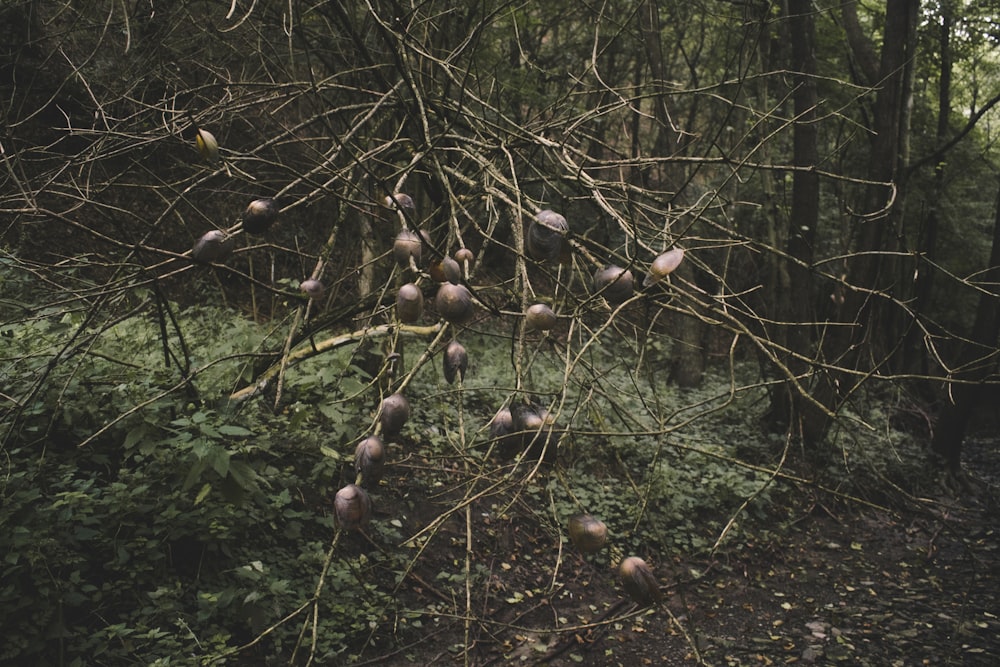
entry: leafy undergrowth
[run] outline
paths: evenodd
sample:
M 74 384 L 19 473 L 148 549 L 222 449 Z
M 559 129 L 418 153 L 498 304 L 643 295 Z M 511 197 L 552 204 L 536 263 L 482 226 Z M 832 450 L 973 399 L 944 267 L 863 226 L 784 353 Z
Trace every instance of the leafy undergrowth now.
M 259 349 L 274 347 L 273 333 L 217 309 L 193 308 L 177 314 L 166 335 L 155 319 L 138 316 L 90 332 L 86 319 L 61 311 L 5 325 L 4 372 L 24 408 L 5 422 L 0 548 L 5 559 L 0 596 L 5 640 L 0 663 L 69 665 L 461 664 L 730 664 L 843 661 L 848 664 L 988 664 L 996 655 L 996 609 L 989 583 L 996 576 L 997 534 L 986 508 L 876 511 L 864 503 L 919 487 L 924 464 L 917 440 L 891 427 L 889 410 L 871 408 L 846 418 L 825 455 L 801 452 L 758 427 L 767 394 L 752 362 L 717 366 L 697 391 L 667 385 L 668 351 L 659 340 L 640 346 L 616 334 L 570 351 L 567 337 L 531 337 L 524 374 L 531 391 L 514 388 L 507 334 L 462 332 L 472 361 L 466 383 L 453 387 L 440 378 L 440 351 L 408 338 L 402 348 L 412 414 L 401 437 L 390 440 L 385 478 L 371 490 L 375 515 L 363 532 L 340 532 L 333 522 L 333 493 L 354 478 L 353 446 L 371 431 L 385 378 L 381 354 L 364 347 L 342 347 L 289 368 L 278 402 L 275 383 L 248 401 L 226 399 L 251 381 Z M 558 455 L 551 464 L 498 452 L 485 427 L 499 407 L 527 395 L 553 412 Z M 666 593 L 665 608 L 637 611 L 619 589 L 613 563 L 631 554 L 647 559 Z M 566 541 L 566 520 L 581 511 L 606 521 L 610 536 L 606 549 L 585 558 Z M 83 331 L 87 351 L 50 365 L 64 344 Z M 429 349 L 432 363 L 416 366 Z

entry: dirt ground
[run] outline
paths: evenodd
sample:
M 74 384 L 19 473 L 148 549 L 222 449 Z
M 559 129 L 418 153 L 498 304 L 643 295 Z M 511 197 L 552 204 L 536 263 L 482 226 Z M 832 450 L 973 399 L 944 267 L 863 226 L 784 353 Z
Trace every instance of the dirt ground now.
M 452 549 L 426 555 L 414 572 L 408 607 L 439 606 L 443 614 L 424 623 L 420 632 L 397 632 L 395 648 L 379 651 L 377 640 L 361 653 L 359 664 L 398 665 L 569 665 L 622 666 L 706 664 L 720 666 L 804 664 L 894 666 L 927 665 L 1000 665 L 1000 532 L 995 481 L 977 479 L 974 493 L 911 503 L 904 509 L 887 510 L 849 505 L 836 509 L 808 501 L 792 512 L 795 518 L 768 532 L 766 541 L 741 540 L 710 560 L 676 560 L 653 565 L 665 597 L 664 607 L 642 610 L 625 598 L 608 565 L 586 560 L 569 547 L 553 558 L 550 543 L 533 525 L 490 526 L 489 516 L 478 515 L 477 533 L 496 535 L 497 544 L 477 546 L 477 553 L 496 554 L 481 566 L 489 570 L 488 591 L 474 591 L 474 620 L 468 624 L 453 612 L 465 603 L 455 599 L 455 587 L 438 586 L 441 572 L 454 571 L 464 558 L 462 528 L 455 524 Z M 558 567 L 531 567 L 533 561 L 556 562 Z

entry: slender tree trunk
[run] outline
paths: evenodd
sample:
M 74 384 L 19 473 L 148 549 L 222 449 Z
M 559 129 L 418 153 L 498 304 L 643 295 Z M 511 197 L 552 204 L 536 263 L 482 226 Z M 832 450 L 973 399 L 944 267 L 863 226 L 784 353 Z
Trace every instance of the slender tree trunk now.
M 667 77 L 667 68 L 664 60 L 658 2 L 654 0 L 644 0 L 639 10 L 638 18 L 653 88 L 656 94 L 652 97 L 653 115 L 656 125 L 656 132 L 652 149 L 654 156 L 672 155 L 677 149 L 675 132 L 667 105 L 668 98 L 663 85 Z M 705 347 L 706 325 L 698 316 L 675 313 L 669 317 L 676 342 L 672 352 L 672 368 L 671 379 L 681 387 L 695 387 L 701 385 L 705 367 Z M 660 189 L 666 184 L 678 183 L 681 179 L 676 167 L 659 167 L 650 177 L 648 185 Z M 692 262 L 682 262 L 676 273 L 678 278 L 690 284 L 695 285 L 695 270 Z M 696 298 L 689 304 L 697 313 L 702 307 Z M 676 189 L 676 185 L 670 185 L 670 189 Z
M 903 194 L 898 178 L 902 145 L 901 140 L 906 124 L 906 87 L 907 61 L 912 57 L 915 46 L 915 23 L 913 14 L 919 10 L 919 0 L 887 0 L 885 22 L 873 119 L 874 134 L 868 171 L 868 185 L 856 221 L 856 254 L 848 264 L 848 281 L 859 289 L 847 290 L 840 323 L 831 327 L 824 337 L 822 356 L 827 363 L 835 364 L 847 371 L 859 370 L 870 371 L 886 363 L 885 350 L 895 345 L 895 341 L 887 341 L 885 322 L 891 307 L 893 270 L 884 253 L 887 248 L 893 207 L 901 205 Z M 844 371 L 819 382 L 813 397 L 833 411 L 838 410 L 841 395 L 853 393 L 859 376 Z M 808 428 L 815 436 L 825 433 L 828 420 L 824 412 L 816 411 L 819 421 Z M 849 40 L 854 47 L 861 36 L 855 35 Z M 849 21 L 844 21 L 850 34 Z
M 973 409 L 984 393 L 983 380 L 995 370 L 1000 351 L 996 348 L 1000 334 L 1000 190 L 998 190 L 990 260 L 988 267 L 981 277 L 981 285 L 985 291 L 980 295 L 972 332 L 968 339 L 962 346 L 958 364 L 951 376 L 956 383 L 950 385 L 948 400 L 938 418 L 932 441 L 932 449 L 942 458 L 948 472 L 957 473 L 960 469 L 962 448 L 966 431 Z
M 796 122 L 793 128 L 793 165 L 802 168 L 793 172 L 791 212 L 787 222 L 786 251 L 790 257 L 801 262 L 787 262 L 781 266 L 781 288 L 776 296 L 778 320 L 786 324 L 777 331 L 779 342 L 790 351 L 782 360 L 786 368 L 804 381 L 809 372 L 808 364 L 801 359 L 811 357 L 811 332 L 804 323 L 811 321 L 812 277 L 809 267 L 813 260 L 814 241 L 819 218 L 820 177 L 813 169 L 818 163 L 818 134 L 815 122 L 817 102 L 815 25 L 811 0 L 789 0 L 787 6 L 794 89 L 793 100 Z M 769 413 L 773 426 L 784 424 L 804 435 L 811 432 L 812 423 L 802 423 L 804 401 L 790 381 L 776 387 L 772 393 Z M 819 418 L 807 411 L 810 420 Z
M 922 316 L 932 293 L 935 273 L 932 267 L 937 258 L 937 244 L 940 219 L 940 205 L 946 189 L 945 160 L 939 160 L 935 166 L 933 185 L 933 195 L 930 199 L 928 212 L 917 240 L 917 259 L 913 268 L 916 276 L 914 281 L 912 310 L 914 319 Z M 936 135 L 936 145 L 943 146 L 950 132 L 952 63 L 951 37 L 953 22 L 951 2 L 942 2 L 941 7 L 941 22 L 938 39 L 940 64 L 938 94 L 938 113 Z M 929 356 L 924 348 L 922 329 L 912 325 L 907 333 L 905 348 L 909 360 L 904 371 L 927 375 Z

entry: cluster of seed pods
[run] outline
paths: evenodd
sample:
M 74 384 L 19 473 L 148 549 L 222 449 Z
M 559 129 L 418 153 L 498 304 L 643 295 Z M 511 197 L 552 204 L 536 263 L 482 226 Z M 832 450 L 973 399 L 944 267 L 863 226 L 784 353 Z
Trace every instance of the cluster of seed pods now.
M 382 399 L 378 414 L 381 433 L 366 436 L 357 443 L 354 454 L 355 481 L 340 488 L 333 499 L 336 522 L 344 531 L 361 530 L 372 517 L 372 501 L 368 491 L 379 484 L 385 467 L 387 451 L 386 443 L 399 435 L 410 415 L 410 404 L 403 394 L 393 393 Z M 490 423 L 489 434 L 503 456 L 511 458 L 519 453 L 533 459 L 551 460 L 555 456 L 554 419 L 543 406 L 527 403 L 500 408 Z M 474 257 L 467 248 L 461 248 L 451 257 L 446 257 L 428 266 L 428 275 L 439 283 L 433 304 L 440 317 L 454 325 L 467 324 L 476 313 L 472 294 L 462 279 L 467 278 Z M 569 226 L 564 215 L 545 209 L 533 218 L 524 241 L 527 256 L 540 263 L 561 261 L 569 253 Z M 650 566 L 641 558 L 633 556 L 620 560 L 618 574 L 625 592 L 640 606 L 658 604 L 662 595 Z M 610 263 L 593 274 L 593 290 L 614 305 L 623 303 L 634 295 L 634 279 L 632 271 Z M 604 522 L 588 514 L 577 514 L 569 518 L 568 533 L 571 541 L 580 552 L 588 554 L 601 550 L 607 542 L 608 530 Z M 403 228 L 395 238 L 391 253 L 401 267 L 419 270 L 424 260 L 423 246 L 430 241 L 425 232 Z M 224 263 L 234 250 L 235 238 L 213 229 L 196 240 L 190 256 L 199 263 Z M 273 199 L 255 199 L 247 207 L 242 216 L 243 230 L 250 235 L 268 232 L 278 216 L 280 208 Z M 404 283 L 397 291 L 395 311 L 398 322 L 411 325 L 420 319 L 424 310 L 424 293 L 415 282 Z M 443 352 L 443 373 L 448 384 L 464 378 L 469 364 L 467 352 L 457 340 L 450 341 Z M 654 258 L 642 286 L 654 286 L 673 272 L 684 258 L 684 250 L 675 247 Z M 557 325 L 557 315 L 547 303 L 534 303 L 525 310 L 524 324 L 527 331 L 547 332 Z M 399 193 L 386 198 L 386 206 L 412 216 L 416 210 L 411 196 Z M 325 294 L 321 281 L 310 278 L 301 282 L 300 289 L 309 299 L 318 300 Z M 217 157 L 217 146 L 209 133 L 199 129 L 198 147 L 207 158 Z

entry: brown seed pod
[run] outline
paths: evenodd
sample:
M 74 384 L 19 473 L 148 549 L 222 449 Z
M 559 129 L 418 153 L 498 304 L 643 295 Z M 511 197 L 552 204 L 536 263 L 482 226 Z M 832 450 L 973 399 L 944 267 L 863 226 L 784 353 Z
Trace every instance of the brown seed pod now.
M 474 306 L 471 293 L 463 284 L 443 283 L 438 289 L 435 300 L 435 306 L 440 316 L 450 323 L 455 324 L 463 324 L 469 321 L 474 313 Z
M 528 255 L 538 261 L 558 261 L 562 252 L 569 226 L 564 216 L 551 210 L 544 210 L 538 213 L 530 225 L 525 239 Z
M 509 408 L 503 407 L 494 416 L 490 423 L 490 427 L 489 434 L 491 439 L 501 438 L 514 432 L 514 427 L 512 413 Z
M 449 257 L 445 257 L 441 260 L 440 265 L 441 271 L 445 280 L 449 282 L 457 284 L 461 281 L 462 273 L 461 265 L 454 259 Z
M 570 538 L 576 548 L 585 553 L 593 553 L 599 551 L 607 541 L 607 528 L 604 522 L 588 514 L 578 514 L 570 517 L 568 524 L 568 530 Z
M 325 293 L 325 289 L 323 285 L 319 280 L 311 279 L 306 279 L 300 285 L 300 290 L 306 294 L 312 300 L 317 301 L 321 299 Z
M 619 574 L 626 592 L 633 600 L 641 606 L 648 606 L 660 602 L 662 595 L 657 581 L 652 571 L 643 559 L 635 556 L 623 559 L 619 567 Z
M 680 248 L 674 248 L 655 258 L 651 265 L 648 273 L 643 282 L 643 287 L 648 287 L 660 281 L 674 271 L 679 265 L 684 257 L 684 250 Z
M 519 403 L 511 406 L 512 423 L 513 429 L 520 439 L 520 448 L 524 453 L 525 458 L 531 460 L 542 459 L 546 462 L 552 462 L 556 459 L 557 441 L 553 434 L 554 419 L 547 409 L 537 405 L 526 403 Z
M 446 381 L 450 384 L 454 383 L 456 376 L 463 381 L 468 365 L 468 356 L 464 346 L 454 340 L 449 343 L 444 352 L 443 359 L 443 368 Z
M 409 266 L 410 257 L 413 257 L 415 263 L 419 265 L 421 260 L 422 250 L 422 240 L 420 235 L 408 229 L 404 229 L 399 232 L 394 242 L 393 249 L 393 254 L 395 259 L 398 264 L 404 267 Z
M 194 244 L 191 255 L 193 260 L 204 263 L 223 262 L 231 255 L 235 246 L 235 238 L 226 236 L 224 232 L 217 230 L 212 230 L 202 235 Z
M 632 297 L 634 281 L 631 271 L 615 265 L 609 265 L 597 271 L 594 276 L 594 291 L 602 294 L 609 303 L 618 304 L 623 302 Z
M 511 410 L 513 421 L 513 426 L 516 431 L 535 432 L 544 426 L 545 422 L 538 406 L 517 404 L 513 406 Z
M 377 485 L 382 476 L 386 455 L 384 444 L 380 437 L 372 435 L 359 442 L 355 450 L 355 470 L 361 476 L 362 482 L 365 486 Z
M 415 204 L 411 196 L 405 193 L 396 193 L 390 196 L 386 196 L 383 203 L 387 208 L 395 210 L 404 209 L 411 215 L 415 212 Z
M 242 218 L 244 231 L 250 234 L 261 234 L 267 231 L 277 218 L 280 210 L 274 199 L 266 198 L 253 200 L 244 211 Z
M 396 305 L 396 313 L 399 320 L 404 323 L 411 324 L 419 320 L 423 312 L 424 300 L 422 291 L 413 283 L 407 283 L 400 287 L 397 294 Z
M 504 406 L 493 417 L 489 425 L 489 438 L 496 442 L 494 450 L 499 457 L 505 460 L 513 459 L 522 449 L 522 440 L 520 434 L 516 434 L 511 410 Z
M 354 484 L 348 484 L 337 492 L 334 501 L 335 516 L 338 523 L 344 530 L 358 530 L 368 522 L 371 516 L 372 507 L 370 498 L 365 490 Z
M 548 305 L 539 303 L 531 306 L 527 309 L 525 314 L 527 327 L 529 331 L 546 331 L 552 329 L 555 325 L 557 321 L 556 315 Z
M 429 276 L 435 281 L 441 283 L 446 282 L 459 283 L 461 280 L 462 272 L 459 263 L 451 257 L 445 257 L 440 260 L 432 263 L 428 268 Z
M 409 417 L 410 413 L 410 406 L 408 400 L 401 394 L 395 393 L 384 398 L 381 404 L 379 417 L 383 432 L 386 437 L 392 437 L 399 434 Z

